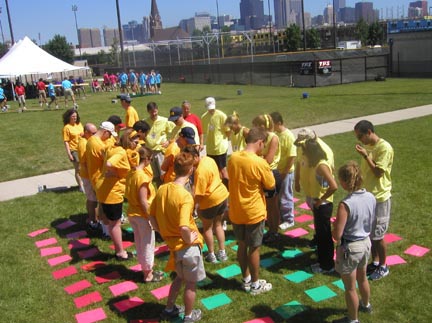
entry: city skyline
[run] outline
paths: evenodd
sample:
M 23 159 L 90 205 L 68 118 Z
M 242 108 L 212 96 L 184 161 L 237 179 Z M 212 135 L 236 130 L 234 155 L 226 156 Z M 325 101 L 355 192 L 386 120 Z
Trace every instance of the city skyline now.
M 115 1 L 103 1 L 103 7 L 99 1 L 69 0 L 55 3 L 55 10 L 50 6 L 42 6 L 36 2 L 27 2 L 24 11 L 21 3 L 9 1 L 9 5 L 15 41 L 28 36 L 39 44 L 44 44 L 58 34 L 66 37 L 67 41 L 74 44 L 78 44 L 77 34 L 72 6 L 77 5 L 76 15 L 78 28 L 117 28 L 117 21 Z M 217 15 L 216 3 L 218 3 L 219 15 L 229 14 L 234 18 L 240 18 L 240 0 L 189 0 L 178 6 L 175 0 L 159 0 L 157 3 L 164 27 L 170 27 L 177 26 L 181 20 L 193 17 L 198 12 L 207 12 L 213 16 Z M 119 0 L 122 24 L 124 25 L 133 20 L 141 23 L 144 16 L 149 16 L 151 0 L 128 0 L 126 4 Z M 389 18 L 403 15 L 407 17 L 409 0 L 373 0 L 374 9 L 378 9 L 382 16 Z M 322 15 L 327 4 L 332 4 L 332 0 L 304 0 L 305 11 L 310 12 L 312 16 Z M 1 10 L 0 19 L 2 30 L 2 36 L 6 41 L 11 39 L 6 12 L 5 4 L 2 0 L 0 4 Z M 273 6 L 274 0 L 263 0 L 265 16 L 269 13 L 268 3 L 270 3 L 270 12 L 274 21 L 275 15 Z M 346 7 L 354 7 L 359 0 L 346 0 Z

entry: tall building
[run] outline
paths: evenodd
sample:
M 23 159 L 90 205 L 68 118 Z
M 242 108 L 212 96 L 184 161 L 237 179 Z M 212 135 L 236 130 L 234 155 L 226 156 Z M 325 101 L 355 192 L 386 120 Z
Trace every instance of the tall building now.
M 415 1 L 409 3 L 408 13 L 408 17 L 413 18 L 428 16 L 428 2 L 426 1 Z
M 357 22 L 361 19 L 362 19 L 368 23 L 372 23 L 376 21 L 379 17 L 376 17 L 376 13 L 373 8 L 373 3 L 371 2 L 359 2 L 355 4 L 355 17 Z
M 356 8 L 349 7 L 345 7 L 339 9 L 340 20 L 338 21 L 342 21 L 345 23 L 354 23 L 356 22 L 355 9 Z
M 302 27 L 302 10 L 301 6 L 302 0 L 274 0 L 275 25 L 279 29 L 285 28 L 292 24 L 296 24 Z
M 333 6 L 331 5 L 327 5 L 324 10 L 323 14 L 324 18 L 324 22 L 329 25 L 333 25 L 333 15 L 334 11 L 333 10 Z
M 143 29 L 143 42 L 145 43 L 149 41 L 151 39 L 150 34 L 150 17 L 148 16 L 144 16 L 142 21 Z
M 196 30 L 200 30 L 202 31 L 204 27 L 208 27 L 211 28 L 211 19 L 210 14 L 205 12 L 200 12 L 202 13 L 195 13 L 195 16 L 191 18 L 181 20 L 179 25 L 182 30 L 190 34 L 191 34 Z
M 346 7 L 346 0 L 334 0 L 334 8 L 336 15 L 336 20 L 337 22 L 342 20 L 341 17 L 341 9 Z
M 97 28 L 81 28 L 79 29 L 78 30 L 78 38 L 80 47 L 83 48 L 101 47 L 102 46 L 101 39 L 101 34 L 99 29 Z
M 104 45 L 107 46 L 111 46 L 114 42 L 115 39 L 118 43 L 119 41 L 119 34 L 118 29 L 110 28 L 105 28 L 107 27 L 103 28 L 103 33 Z
M 143 24 L 138 24 L 138 22 L 134 20 L 129 22 L 128 23 L 128 24 L 122 26 L 124 38 L 125 41 L 136 41 L 137 43 L 141 43 L 145 42 L 144 35 L 144 28 Z
M 245 30 L 258 29 L 262 28 L 267 23 L 264 19 L 264 7 L 263 0 L 241 0 L 240 5 L 240 19 L 242 23 L 245 27 Z
M 156 0 L 152 0 L 151 4 L 150 23 L 150 37 L 153 39 L 157 30 L 161 30 L 163 29 L 162 24 L 162 22 L 157 5 Z

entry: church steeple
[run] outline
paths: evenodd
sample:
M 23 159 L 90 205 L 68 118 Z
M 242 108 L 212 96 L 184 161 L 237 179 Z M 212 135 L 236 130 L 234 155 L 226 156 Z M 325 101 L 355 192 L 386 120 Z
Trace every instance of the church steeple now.
M 151 4 L 150 23 L 150 37 L 153 38 L 154 38 L 155 34 L 155 31 L 159 29 L 163 29 L 162 24 L 161 18 L 159 12 L 157 5 L 156 0 L 152 0 Z

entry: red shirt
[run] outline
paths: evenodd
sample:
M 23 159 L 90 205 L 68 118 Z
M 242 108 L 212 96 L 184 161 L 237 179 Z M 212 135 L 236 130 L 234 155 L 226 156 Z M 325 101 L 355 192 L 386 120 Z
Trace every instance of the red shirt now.
M 190 114 L 186 117 L 184 117 L 185 120 L 195 125 L 197 129 L 198 133 L 198 135 L 202 135 L 203 134 L 202 125 L 200 118 L 196 115 L 194 114 Z
M 16 95 L 21 96 L 21 95 L 25 95 L 25 90 L 24 86 L 20 85 L 22 86 L 17 86 L 15 87 L 15 91 Z
M 39 81 L 37 84 L 37 89 L 40 90 L 45 90 L 46 88 L 46 86 L 44 82 L 43 81 Z

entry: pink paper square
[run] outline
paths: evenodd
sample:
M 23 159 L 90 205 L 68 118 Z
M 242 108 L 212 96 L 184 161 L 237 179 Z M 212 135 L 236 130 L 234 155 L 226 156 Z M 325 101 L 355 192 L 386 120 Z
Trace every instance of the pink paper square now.
M 106 263 L 102 261 L 95 261 L 91 262 L 82 266 L 81 267 L 82 270 L 89 272 L 89 271 L 93 271 L 99 268 L 106 266 Z
M 156 255 L 166 252 L 170 251 L 169 250 L 168 246 L 164 244 L 165 245 L 161 245 L 155 248 L 155 250 L 154 254 Z
M 303 214 L 295 218 L 295 221 L 301 223 L 311 221 L 313 220 L 313 216 L 307 214 Z
M 334 223 L 336 221 L 336 217 L 331 217 L 330 220 L 331 223 Z
M 114 285 L 110 286 L 109 288 L 113 296 L 118 296 L 124 293 L 126 293 L 130 291 L 138 289 L 138 285 L 131 281 L 127 281 Z
M 96 308 L 98 309 L 91 310 L 77 314 L 75 316 L 77 323 L 91 323 L 100 321 L 106 319 L 107 317 L 103 309 L 101 308 Z
M 305 235 L 307 235 L 309 232 L 306 230 L 302 228 L 298 228 L 285 232 L 284 234 L 293 238 L 299 237 Z
M 304 203 L 303 203 L 300 205 L 298 207 L 305 210 L 310 210 L 310 208 L 305 201 Z
M 62 230 L 70 227 L 75 225 L 76 223 L 76 222 L 69 220 L 66 221 L 57 225 L 56 228 L 58 229 L 62 229 Z
M 68 245 L 68 248 L 71 249 L 79 249 L 84 248 L 90 246 L 90 238 L 82 238 L 84 239 L 75 240 L 71 240 Z
M 96 247 L 86 250 L 80 251 L 78 251 L 78 256 L 82 259 L 86 259 L 94 257 L 100 254 L 100 252 L 98 248 Z
M 430 249 L 416 245 L 412 245 L 412 246 L 405 250 L 404 253 L 410 255 L 420 257 L 424 256 L 426 253 L 430 251 Z
M 64 290 L 69 294 L 74 294 L 92 286 L 92 284 L 87 280 L 82 280 L 65 287 Z
M 163 299 L 164 298 L 168 297 L 169 292 L 171 285 L 172 284 L 168 284 L 168 285 L 163 286 L 159 288 L 152 290 L 151 293 L 159 300 Z
M 62 263 L 72 260 L 72 257 L 69 255 L 64 255 L 57 257 L 48 259 L 48 262 L 50 266 L 55 266 Z
M 138 265 L 131 266 L 129 269 L 136 272 L 141 272 L 142 270 L 141 264 L 136 264 Z
M 30 237 L 34 237 L 44 233 L 48 231 L 50 229 L 46 228 L 42 228 L 44 229 L 40 229 L 32 232 L 27 235 Z
M 294 204 L 295 203 L 299 201 L 299 199 L 294 197 L 293 200 Z
M 55 246 L 57 247 L 52 247 L 44 248 L 40 249 L 40 255 L 43 257 L 52 255 L 57 254 L 59 254 L 63 252 L 63 250 L 61 246 Z
M 66 235 L 66 238 L 69 239 L 77 239 L 82 238 L 87 236 L 87 232 L 83 230 L 75 232 L 73 232 Z
M 134 245 L 134 243 L 130 241 L 123 241 L 122 244 L 124 249 L 125 249 Z M 110 249 L 115 250 L 115 246 L 114 245 L 110 245 L 109 247 Z
M 144 302 L 143 300 L 138 297 L 132 297 L 132 298 L 120 301 L 113 304 L 115 308 L 121 312 L 124 312 L 132 308 L 142 305 Z
M 55 244 L 58 242 L 56 238 L 47 238 L 49 239 L 40 240 L 35 242 L 36 247 L 41 248 L 41 247 L 45 247 L 50 245 Z
M 112 281 L 113 280 L 120 278 L 122 276 L 116 271 L 103 275 L 94 277 L 96 278 L 94 279 L 100 284 Z
M 54 279 L 58 280 L 59 279 L 73 275 L 77 273 L 77 269 L 73 266 L 69 266 L 69 267 L 64 268 L 53 272 L 52 274 Z
M 274 323 L 274 322 L 271 317 L 262 317 L 264 318 L 259 318 L 248 321 L 243 322 L 245 323 Z
M 102 301 L 102 297 L 101 294 L 97 291 L 81 296 L 74 299 L 75 306 L 78 308 L 81 308 L 89 305 L 95 303 Z
M 315 230 L 315 228 L 314 224 L 309 224 L 308 227 L 309 227 L 313 230 Z
M 404 259 L 397 255 L 386 256 L 386 264 L 389 266 L 401 264 L 405 264 L 407 262 Z
M 386 243 L 390 243 L 401 240 L 403 239 L 399 236 L 395 234 L 391 233 L 387 233 L 387 235 L 386 233 L 384 239 Z

